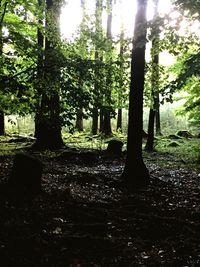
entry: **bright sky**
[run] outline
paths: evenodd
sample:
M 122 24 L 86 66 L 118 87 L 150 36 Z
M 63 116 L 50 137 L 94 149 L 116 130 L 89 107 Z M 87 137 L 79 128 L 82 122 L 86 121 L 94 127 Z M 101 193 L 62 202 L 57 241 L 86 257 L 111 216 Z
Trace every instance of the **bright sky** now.
M 122 5 L 119 4 L 119 1 L 117 1 L 118 4 L 114 5 L 112 29 L 113 36 L 120 35 L 121 22 L 123 19 L 124 28 L 128 37 L 132 37 L 134 28 L 134 20 L 136 12 L 137 5 L 135 0 L 121 0 Z M 61 24 L 61 33 L 64 39 L 71 39 L 77 33 L 82 17 L 81 4 L 81 0 L 67 0 L 67 4 L 63 8 L 61 14 L 60 20 Z M 171 0 L 159 0 L 158 12 L 162 15 L 171 13 L 172 4 L 171 6 Z M 160 62 L 162 62 L 166 65 L 170 65 L 174 63 L 175 58 L 168 53 L 162 52 L 160 55 Z M 93 15 L 95 11 L 95 0 L 86 0 L 87 8 L 86 6 L 88 15 Z M 154 7 L 153 0 L 149 0 L 148 3 L 147 16 L 148 20 L 152 19 L 154 11 Z M 195 22 L 190 29 L 194 32 L 200 36 L 200 26 L 199 22 Z M 184 34 L 185 30 L 187 27 L 187 21 L 182 20 L 180 24 L 180 34 Z M 104 11 L 103 18 L 103 24 L 106 29 L 106 18 L 107 14 Z M 174 12 L 169 15 L 174 18 L 180 14 L 178 12 Z
M 123 19 L 124 27 L 127 33 L 130 38 L 133 34 L 134 23 L 134 19 L 136 11 L 136 0 L 122 0 L 122 6 L 119 4 L 115 5 L 113 12 L 113 35 L 116 35 L 120 33 L 121 18 Z M 81 0 L 68 0 L 66 5 L 63 7 L 61 15 L 61 32 L 64 38 L 70 38 L 74 34 L 75 34 L 81 21 L 82 15 L 80 5 Z M 159 9 L 159 13 L 166 13 L 170 12 L 170 0 L 160 0 Z M 87 8 L 90 14 L 94 13 L 95 4 L 95 0 L 87 0 L 88 5 Z M 147 17 L 148 15 L 148 19 L 152 19 L 154 7 L 152 0 L 150 0 L 149 3 Z M 103 20 L 106 24 L 106 17 L 104 17 Z
M 122 0 L 122 6 L 119 4 L 115 5 L 113 12 L 113 27 L 112 31 L 113 35 L 120 35 L 121 22 L 123 19 L 124 28 L 128 36 L 131 37 L 133 36 L 134 24 L 134 20 L 136 12 L 137 5 L 135 0 Z M 71 38 L 77 31 L 80 24 L 82 18 L 82 14 L 80 4 L 81 0 L 68 0 L 66 5 L 63 7 L 61 15 L 61 33 L 64 38 Z M 171 0 L 160 0 L 158 8 L 160 14 L 165 14 L 170 12 L 171 6 Z M 160 55 L 160 62 L 166 65 L 170 65 L 174 63 L 174 57 L 167 53 L 163 51 Z M 148 20 L 152 19 L 154 11 L 154 7 L 153 0 L 148 0 L 148 7 L 147 16 Z M 87 0 L 87 9 L 90 14 L 94 14 L 95 6 L 95 0 Z M 106 13 L 104 13 L 103 20 L 105 28 L 106 26 Z

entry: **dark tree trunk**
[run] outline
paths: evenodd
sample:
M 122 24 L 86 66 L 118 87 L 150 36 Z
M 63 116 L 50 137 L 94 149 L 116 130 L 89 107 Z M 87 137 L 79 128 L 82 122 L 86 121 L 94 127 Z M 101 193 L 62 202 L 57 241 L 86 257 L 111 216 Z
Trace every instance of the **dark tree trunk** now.
M 58 94 L 56 93 L 53 97 L 52 93 L 49 99 L 45 94 L 42 95 L 41 106 L 41 113 L 37 113 L 37 121 L 36 126 L 37 124 L 36 139 L 35 148 L 44 149 L 58 149 L 62 147 L 63 145 L 63 141 L 61 135 L 61 126 L 58 114 L 59 114 L 59 110 L 60 108 L 59 103 L 60 103 Z
M 103 132 L 104 124 L 104 108 L 102 107 L 100 108 L 99 123 L 99 132 L 102 133 Z
M 110 136 L 112 135 L 111 122 L 110 113 L 109 108 L 104 107 L 104 115 L 103 126 L 102 133 L 106 136 Z
M 37 97 L 38 101 L 35 114 L 35 135 L 36 139 L 39 138 L 40 138 L 40 127 L 42 127 L 42 109 L 41 105 L 42 101 L 42 92 L 43 90 L 41 86 L 40 87 L 40 82 L 44 77 L 44 57 L 43 53 L 44 45 L 44 37 L 40 28 L 41 26 L 42 28 L 43 24 L 42 20 L 40 20 L 38 21 L 37 36 L 37 47 L 38 45 L 37 54 L 38 52 L 37 59 L 37 78 L 38 82 L 37 91 Z M 40 8 L 42 4 L 42 1 L 40 0 L 38 0 L 38 4 Z
M 136 16 L 135 22 L 134 39 L 132 55 L 131 68 L 131 81 L 129 99 L 129 112 L 128 131 L 127 150 L 127 154 L 125 166 L 122 176 L 122 179 L 125 185 L 129 190 L 133 190 L 138 187 L 144 186 L 149 183 L 150 176 L 147 168 L 144 163 L 142 153 L 142 143 L 143 121 L 143 98 L 144 84 L 145 62 L 145 55 L 146 39 L 147 25 L 146 14 L 147 0 L 138 0 L 138 10 Z
M 93 108 L 92 121 L 92 134 L 95 135 L 97 134 L 98 128 L 98 109 L 97 108 Z
M 99 68 L 100 68 L 97 63 L 98 61 L 102 60 L 102 56 L 100 53 L 100 47 L 99 40 L 101 36 L 102 38 L 102 13 L 103 5 L 102 0 L 96 0 L 95 20 L 95 32 L 97 36 L 96 40 L 95 41 L 95 60 L 96 64 L 95 69 L 95 79 L 93 95 L 94 101 L 93 109 L 92 114 L 92 134 L 95 135 L 97 134 L 98 130 L 98 115 L 100 107 L 100 82 L 101 84 L 100 78 L 101 80 L 99 73 L 100 72 Z
M 117 130 L 122 132 L 122 108 L 120 108 L 118 109 L 117 120 Z
M 117 130 L 120 130 L 122 133 L 122 100 L 123 98 L 122 93 L 124 82 L 123 78 L 124 76 L 125 75 L 120 75 L 119 81 L 118 102 L 118 106 L 117 123 Z M 120 36 L 120 69 L 121 73 L 123 73 L 123 69 L 124 53 L 124 32 L 123 23 L 122 26 Z
M 6 135 L 5 134 L 5 124 L 4 113 L 2 112 L 0 112 L 0 136 Z
M 80 109 L 77 111 L 76 118 L 76 125 L 75 126 L 78 131 L 81 132 L 83 131 L 83 111 L 84 110 Z
M 156 105 L 157 107 L 156 112 L 155 116 L 156 114 L 156 134 L 158 135 L 162 135 L 161 129 L 160 114 L 160 110 L 159 97 L 159 93 L 156 94 L 158 94 L 156 98 L 158 103 Z
M 55 81 L 59 79 L 60 72 L 59 68 L 56 63 L 58 59 L 54 55 L 57 43 L 56 43 L 59 38 L 59 24 L 58 20 L 60 11 L 59 6 L 55 5 L 52 0 L 46 0 L 46 8 L 47 12 L 46 17 L 46 30 L 47 36 L 44 41 L 39 32 L 38 33 L 38 41 L 42 46 L 43 40 L 45 44 L 45 54 L 43 59 L 38 57 L 38 76 L 40 79 L 42 74 L 45 82 L 45 91 L 44 88 L 41 92 L 41 101 L 39 109 L 36 114 L 36 130 L 35 132 L 36 142 L 34 146 L 41 149 L 57 149 L 63 147 L 63 142 L 61 132 L 60 107 L 59 91 L 56 87 Z M 48 35 L 53 29 L 55 30 L 54 35 L 55 39 L 51 40 Z M 40 71 L 41 66 L 43 70 L 41 73 Z M 49 12 L 51 12 L 51 16 L 49 16 Z M 53 22 L 53 17 L 55 18 Z M 41 64 L 41 59 L 42 61 L 42 66 Z M 52 23 L 54 26 L 53 28 Z
M 110 113 L 111 97 L 112 79 L 112 75 L 111 58 L 109 58 L 109 65 L 107 68 L 106 87 L 105 98 L 104 117 L 102 132 L 104 134 L 107 136 L 108 136 L 112 135 L 111 118 Z M 108 49 L 107 53 L 109 54 L 111 52 L 112 44 L 112 29 L 111 31 L 112 25 L 112 0 L 109 0 L 107 8 L 109 13 L 108 12 L 107 23 L 107 35 L 108 45 Z
M 159 94 L 158 89 L 159 91 L 159 38 L 158 25 L 155 20 L 155 22 L 152 29 L 152 37 L 153 35 L 151 52 L 152 60 L 152 69 L 151 86 L 152 106 L 150 109 L 149 121 L 148 132 L 148 136 L 146 145 L 145 150 L 151 153 L 154 149 L 154 126 L 156 121 L 155 120 L 156 114 L 159 109 Z M 155 9 L 154 20 L 156 19 L 157 15 L 157 7 L 158 1 L 156 1 L 155 4 Z
M 0 8 L 1 8 L 0 19 L 0 57 L 2 56 L 3 52 L 3 40 L 2 36 L 3 24 L 4 18 L 6 11 L 7 6 L 7 2 L 6 1 L 3 3 L 1 3 L 1 7 Z M 0 111 L 0 135 L 5 135 L 5 123 L 4 112 L 2 108 Z M 0 66 L 0 74 L 2 71 L 2 66 Z
M 151 108 L 149 114 L 148 130 L 147 141 L 145 148 L 146 151 L 151 152 L 154 150 L 154 128 L 155 114 L 155 110 Z

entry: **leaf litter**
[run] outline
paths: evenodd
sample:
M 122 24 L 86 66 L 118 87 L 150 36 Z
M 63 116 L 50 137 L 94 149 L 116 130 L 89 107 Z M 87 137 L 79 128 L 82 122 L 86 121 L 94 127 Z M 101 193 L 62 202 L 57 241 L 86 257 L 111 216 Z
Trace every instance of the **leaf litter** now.
M 31 267 L 45 266 L 52 267 L 79 267 L 168 266 L 200 266 L 200 175 L 198 171 L 187 169 L 185 165 L 180 162 L 173 166 L 173 157 L 157 153 L 153 158 L 149 156 L 144 158 L 151 175 L 151 183 L 146 189 L 133 193 L 125 192 L 117 185 L 124 166 L 124 158 L 111 158 L 105 157 L 102 151 L 89 151 L 83 150 L 83 153 L 94 153 L 94 160 L 89 164 L 80 151 L 74 155 L 72 151 L 66 151 L 52 157 L 44 154 L 33 152 L 33 156 L 38 156 L 45 165 L 42 181 L 43 191 L 29 203 L 24 202 L 19 204 L 9 203 L 1 193 L 0 202 L 0 258 L 2 267 L 12 266 Z M 6 182 L 12 167 L 13 156 L 5 155 L 0 158 L 1 173 L 0 177 L 1 189 Z M 159 157 L 169 163 L 164 166 L 160 164 Z

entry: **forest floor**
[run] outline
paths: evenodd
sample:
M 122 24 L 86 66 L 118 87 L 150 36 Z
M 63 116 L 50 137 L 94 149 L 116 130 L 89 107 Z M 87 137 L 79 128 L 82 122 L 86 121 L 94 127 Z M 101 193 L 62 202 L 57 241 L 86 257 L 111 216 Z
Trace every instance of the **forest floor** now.
M 42 179 L 42 193 L 36 196 L 31 203 L 26 201 L 18 203 L 10 202 L 6 197 L 0 196 L 0 267 L 7 267 L 105 267 L 170 266 L 168 267 L 178 266 L 182 267 L 200 266 L 200 175 L 199 168 L 192 167 L 183 160 L 171 154 L 156 152 L 144 155 L 144 160 L 151 174 L 151 181 L 148 187 L 134 193 L 123 192 L 117 185 L 124 167 L 124 157 L 116 158 L 106 155 L 105 151 L 80 149 L 79 150 L 66 148 L 58 151 L 41 153 L 34 151 L 28 153 L 43 161 L 44 167 Z M 16 146 L 12 153 L 2 154 L 0 158 L 0 182 L 1 188 L 6 183 L 12 168 L 14 153 L 21 150 Z

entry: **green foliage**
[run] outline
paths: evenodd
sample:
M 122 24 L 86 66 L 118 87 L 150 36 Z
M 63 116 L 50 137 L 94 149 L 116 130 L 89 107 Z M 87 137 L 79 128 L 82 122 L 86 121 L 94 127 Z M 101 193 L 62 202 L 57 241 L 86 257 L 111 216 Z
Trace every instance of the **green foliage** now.
M 198 0 L 173 0 L 173 2 L 181 8 L 184 9 L 188 10 L 193 15 L 198 14 L 199 17 L 200 13 L 199 15 L 200 7 L 200 1 Z
M 200 148 L 199 143 L 199 139 L 195 138 L 191 139 L 187 139 L 183 138 L 179 140 L 175 140 L 178 145 L 179 146 L 170 146 L 168 145 L 172 143 L 172 141 L 166 137 L 162 137 L 157 139 L 156 144 L 156 150 L 159 152 L 165 153 L 169 153 L 173 155 L 175 155 L 178 160 L 177 164 L 181 164 L 179 163 L 182 162 L 184 167 L 184 164 L 193 165 L 196 165 L 196 167 L 198 167 L 197 165 L 199 162 Z
M 190 124 L 194 126 L 198 129 L 200 129 L 200 93 L 199 95 L 200 89 L 200 82 L 199 77 L 193 77 L 190 79 L 188 79 L 184 86 L 182 90 L 185 92 L 186 92 L 184 99 L 185 99 L 185 102 L 182 108 L 182 109 L 179 110 L 177 114 L 184 115 L 184 114 L 188 114 L 188 118 L 190 122 Z

